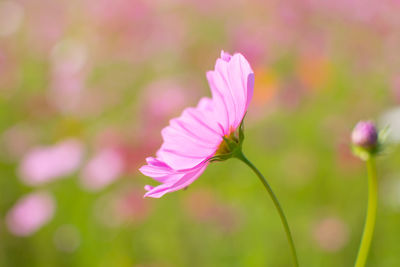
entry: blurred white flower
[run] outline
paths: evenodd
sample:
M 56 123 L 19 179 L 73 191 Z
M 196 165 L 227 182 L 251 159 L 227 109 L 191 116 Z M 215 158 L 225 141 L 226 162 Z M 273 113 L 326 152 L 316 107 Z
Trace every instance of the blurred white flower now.
M 383 203 L 387 206 L 392 209 L 396 212 L 400 212 L 400 177 L 396 176 L 392 178 L 383 180 L 383 182 L 381 188 L 381 194 L 383 198 Z
M 388 141 L 397 143 L 400 142 L 400 107 L 397 107 L 390 109 L 383 113 L 380 118 L 378 122 L 381 129 L 388 126 L 389 130 Z

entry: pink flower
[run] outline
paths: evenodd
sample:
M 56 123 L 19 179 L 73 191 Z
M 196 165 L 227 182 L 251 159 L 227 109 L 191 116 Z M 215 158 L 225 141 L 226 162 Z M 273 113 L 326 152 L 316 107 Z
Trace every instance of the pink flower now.
M 52 51 L 51 57 L 52 61 L 50 85 L 48 94 L 51 104 L 63 113 L 79 113 L 83 111 L 80 108 L 84 92 L 88 66 L 87 61 L 88 54 L 85 44 L 77 40 L 64 40 L 55 45 Z
M 121 176 L 124 170 L 125 164 L 124 160 L 120 152 L 116 148 L 108 147 L 110 148 L 105 148 L 98 152 L 93 158 L 89 160 L 88 164 L 83 168 L 81 179 L 82 185 L 87 189 L 92 191 L 96 191 L 101 189 L 105 187 L 110 184 L 120 176 Z
M 142 173 L 153 178 L 162 184 L 156 187 L 146 186 L 147 192 L 145 196 L 158 198 L 167 193 L 187 187 L 202 174 L 212 158 L 221 152 L 226 152 L 226 143 L 223 138 L 232 138 L 242 121 L 253 94 L 254 80 L 254 74 L 247 60 L 240 54 L 230 55 L 222 51 L 221 58 L 217 59 L 214 71 L 207 72 L 207 77 L 212 93 L 212 98 L 204 97 L 199 101 L 197 107 L 185 109 L 180 117 L 171 120 L 170 125 L 162 130 L 163 144 L 156 154 L 156 158 L 151 157 L 147 158 L 147 164 L 139 169 Z
M 137 188 L 130 188 L 129 186 L 125 186 L 122 190 L 118 190 L 106 195 L 104 195 L 97 200 L 95 206 L 95 216 L 98 222 L 108 227 L 117 227 L 128 224 L 139 224 L 147 219 L 151 212 L 152 208 L 151 202 L 147 201 L 143 198 L 141 190 L 137 190 Z
M 28 152 L 24 157 L 19 168 L 19 172 L 22 180 L 29 185 L 39 185 L 54 179 L 69 175 L 76 170 L 79 166 L 83 157 L 83 146 L 79 141 L 72 139 L 68 139 L 52 146 L 46 147 L 37 147 Z
M 349 233 L 347 224 L 344 221 L 337 217 L 331 216 L 333 217 L 327 217 L 317 222 L 312 232 L 312 236 L 317 246 L 321 249 L 328 252 L 334 252 L 338 251 L 344 247 L 347 243 L 349 238 Z
M 172 80 L 160 80 L 153 83 L 146 87 L 144 91 L 145 92 L 142 98 L 144 105 L 142 112 L 143 117 L 147 120 L 147 123 L 151 125 L 153 129 L 155 124 L 157 125 L 161 123 L 165 124 L 166 121 L 173 115 L 175 116 L 179 114 L 179 112 L 185 105 L 190 97 L 190 93 L 185 87 L 185 86 L 178 81 Z M 157 94 L 157 98 L 153 97 Z
M 232 207 L 225 204 L 215 198 L 212 192 L 202 189 L 191 192 L 183 202 L 184 206 L 183 205 L 184 209 L 191 218 L 195 221 L 202 224 L 208 223 L 219 228 L 218 230 L 221 230 L 225 232 L 232 232 L 236 230 L 240 225 L 237 212 Z
M 21 26 L 24 15 L 24 10 L 22 6 L 22 5 L 17 2 L 11 1 L 2 1 L 0 4 L 0 36 L 2 37 L 6 37 L 11 35 L 16 32 L 19 28 Z
M 14 234 L 20 236 L 28 236 L 32 234 L 45 224 L 52 218 L 54 211 L 55 205 L 53 197 L 47 193 L 43 192 L 35 192 L 37 193 L 32 193 L 20 199 L 8 213 L 6 219 L 7 225 L 10 231 Z

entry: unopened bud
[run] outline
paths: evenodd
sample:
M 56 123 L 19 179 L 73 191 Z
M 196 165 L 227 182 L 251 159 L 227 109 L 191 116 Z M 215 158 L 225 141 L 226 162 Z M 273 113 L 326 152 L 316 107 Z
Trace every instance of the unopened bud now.
M 372 149 L 376 147 L 378 142 L 378 134 L 375 126 L 373 122 L 371 121 L 360 121 L 355 127 L 353 130 L 352 135 L 352 141 L 355 146 L 358 146 L 368 150 Z

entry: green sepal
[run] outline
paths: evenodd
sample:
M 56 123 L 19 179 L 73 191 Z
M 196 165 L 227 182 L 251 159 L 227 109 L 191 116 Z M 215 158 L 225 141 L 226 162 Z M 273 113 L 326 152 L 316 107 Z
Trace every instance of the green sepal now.
M 236 155 L 241 154 L 243 139 L 244 141 L 244 128 L 243 119 L 238 128 L 235 132 L 233 132 L 228 136 L 222 136 L 223 140 L 220 145 L 215 155 L 209 159 L 210 162 L 223 161 L 236 156 Z
M 365 161 L 367 161 L 370 157 L 378 155 L 383 153 L 387 148 L 386 142 L 389 134 L 390 133 L 390 129 L 387 125 L 386 127 L 379 131 L 378 134 L 378 139 L 377 144 L 373 147 L 369 148 L 365 148 L 360 146 L 353 145 L 352 147 L 352 151 L 354 155 Z

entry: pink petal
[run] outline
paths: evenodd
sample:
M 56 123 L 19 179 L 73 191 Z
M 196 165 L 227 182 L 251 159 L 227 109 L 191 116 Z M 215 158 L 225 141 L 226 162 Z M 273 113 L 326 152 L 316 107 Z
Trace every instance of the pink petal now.
M 229 133 L 229 109 L 223 93 L 218 90 L 217 87 L 216 83 L 214 80 L 215 75 L 214 71 L 208 71 L 206 75 L 212 94 L 213 99 L 215 104 L 214 105 L 214 109 L 215 119 L 222 125 L 223 131 L 223 135 L 228 135 Z
M 185 175 L 185 172 L 179 172 L 172 169 L 168 166 L 164 164 L 160 164 L 160 161 L 156 159 L 152 158 L 147 158 L 148 165 L 143 166 L 139 169 L 144 175 L 149 176 L 158 181 L 164 183 L 168 181 L 175 181 L 181 178 Z
M 238 53 L 234 55 L 228 65 L 229 72 L 229 78 L 231 85 L 235 87 L 235 91 L 238 91 L 239 98 L 237 99 L 240 101 L 244 101 L 244 105 L 243 114 L 246 112 L 248 105 L 252 99 L 254 87 L 254 73 L 250 66 L 248 62 L 244 57 L 244 56 Z M 243 98 L 239 97 L 242 93 Z
M 157 153 L 157 157 L 173 169 L 179 170 L 192 168 L 212 157 L 222 141 L 223 130 L 219 124 L 214 120 L 214 113 L 212 109 L 212 100 L 208 98 L 202 98 L 196 108 L 186 108 L 180 117 L 171 121 L 171 125 L 162 130 L 162 134 L 164 142 Z M 182 131 L 178 129 L 184 129 Z
M 247 109 L 247 105 L 250 100 L 249 98 L 248 100 L 249 90 L 252 97 L 253 87 L 251 84 L 251 88 L 248 88 L 248 80 L 250 75 L 253 76 L 253 73 L 248 63 L 241 54 L 235 54 L 229 62 L 228 65 L 228 74 L 229 84 L 231 85 L 231 89 L 236 105 L 236 116 L 235 122 L 233 126 L 235 130 L 242 120 L 244 116 Z
M 229 118 L 229 126 L 231 126 L 235 124 L 236 115 L 237 111 L 237 104 L 233 95 L 228 77 L 228 72 L 227 68 L 229 63 L 218 58 L 215 66 L 215 71 L 213 72 L 214 90 L 217 90 L 223 97 L 228 114 Z
M 179 190 L 188 186 L 196 180 L 204 171 L 208 164 L 209 163 L 204 163 L 206 164 L 201 164 L 195 168 L 191 171 L 186 173 L 182 178 L 176 181 L 167 182 L 153 188 L 149 187 L 148 188 L 148 189 L 152 189 L 146 193 L 144 197 L 149 197 L 158 198 L 162 197 L 164 194 Z
M 240 54 L 229 57 L 229 54 L 222 51 L 221 54 L 221 59 L 217 59 L 214 71 L 207 72 L 207 78 L 209 82 L 213 97 L 215 117 L 223 126 L 225 135 L 230 134 L 231 129 L 236 129 L 241 122 L 246 112 L 249 103 L 253 95 L 254 79 L 254 74 L 247 60 Z

